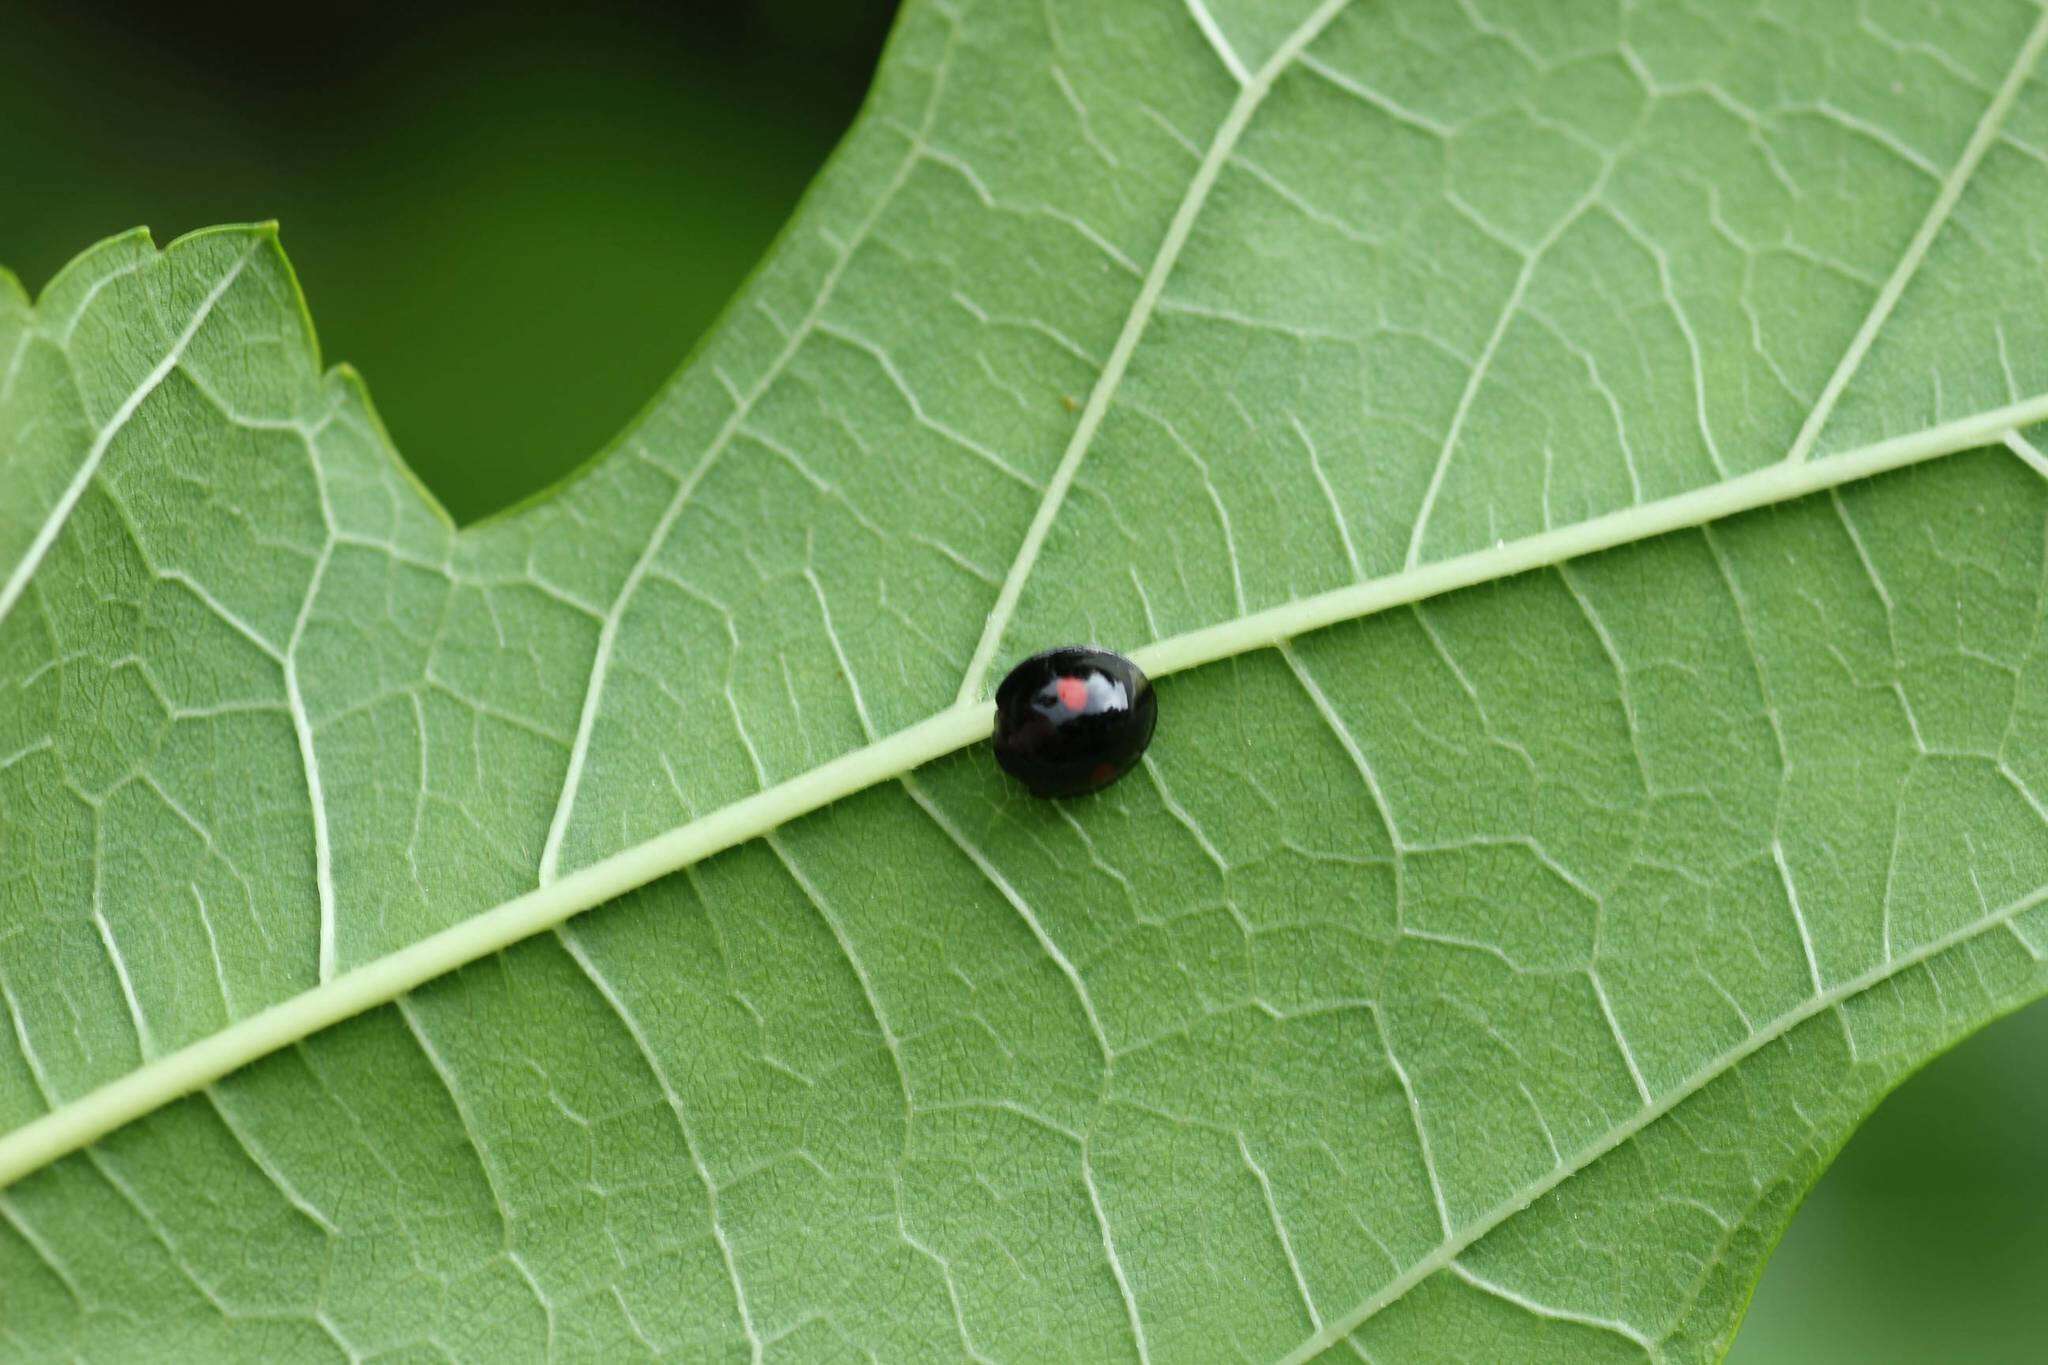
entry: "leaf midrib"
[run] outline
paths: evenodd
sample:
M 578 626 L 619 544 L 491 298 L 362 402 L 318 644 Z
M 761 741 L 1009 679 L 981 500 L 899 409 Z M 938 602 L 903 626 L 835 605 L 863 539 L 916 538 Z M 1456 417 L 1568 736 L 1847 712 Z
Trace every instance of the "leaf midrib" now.
M 765 834 L 838 799 L 902 777 L 917 767 L 983 740 L 992 732 L 993 703 L 970 700 L 571 873 L 253 1014 L 207 1037 L 152 1060 L 0 1137 L 0 1189 L 111 1131 L 260 1058 L 696 862 Z M 1160 677 L 1283 642 L 1311 631 L 1607 549 L 1615 548 L 1990 444 L 2018 442 L 2020 428 L 2048 419 L 2048 393 L 1870 446 L 1802 464 L 1776 463 L 1746 476 L 1446 560 L 1438 561 L 1153 642 L 1132 655 L 1150 676 Z M 1994 922 L 1988 918 L 1962 932 L 1964 937 Z
M 1003 586 L 954 704 L 918 723 L 556 880 L 551 874 L 577 791 L 573 757 L 535 890 L 285 1000 L 106 1084 L 0 1137 L 0 1189 L 115 1129 L 260 1058 L 663 876 L 988 736 L 991 704 L 976 699 L 1038 553 L 1218 172 L 1271 86 L 1350 0 L 1325 0 L 1249 80 L 1208 24 L 1202 29 L 1241 88 L 1184 197 Z M 2031 452 L 2020 429 L 2048 418 L 2048 393 L 1817 460 L 1808 458 L 1834 408 L 2002 126 L 2003 119 L 2048 42 L 2048 13 L 2034 27 L 1783 460 L 1746 475 L 1445 560 L 1410 565 L 1398 572 L 1153 642 L 1133 654 L 1150 675 L 1160 676 L 1284 642 L 1308 631 L 1827 489 L 1987 444 L 2004 443 L 2024 460 Z M 1301 1362 L 1330 1347 L 1522 1210 L 1805 1022 L 1995 929 L 2048 900 L 2047 886 L 1811 998 L 1706 1063 L 1668 1092 L 1444 1240 L 1362 1303 L 1326 1323 L 1282 1360 Z M 216 286 L 152 375 L 169 370 L 247 260 L 245 255 Z M 723 428 L 679 488 L 660 525 L 671 523 L 731 435 Z M 594 661 L 573 756 L 585 752 L 604 677 L 600 654 Z M 24 589 L 41 555 L 33 552 L 11 575 L 0 598 L 0 618 Z M 919 159 L 920 134 L 895 173 L 899 183 Z M 741 426 L 757 394 L 737 402 L 727 428 Z M 147 378 L 120 410 L 129 413 L 155 385 Z M 612 609 L 622 617 L 635 578 L 630 574 Z M 64 521 L 62 501 L 44 532 L 51 539 Z M 783 367 L 785 355 L 755 387 L 763 389 Z M 787 343 L 792 351 L 810 329 L 800 325 Z M 885 189 L 863 230 L 892 198 Z M 832 271 L 812 313 L 830 299 Z M 74 481 L 89 484 L 96 459 Z

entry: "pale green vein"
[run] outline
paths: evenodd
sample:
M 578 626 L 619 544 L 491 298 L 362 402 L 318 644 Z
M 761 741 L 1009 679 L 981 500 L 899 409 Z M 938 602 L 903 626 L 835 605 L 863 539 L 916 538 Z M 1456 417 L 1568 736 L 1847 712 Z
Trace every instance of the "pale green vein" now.
M 2048 887 L 2041 887 L 1909 952 L 1810 997 L 1697 1069 L 1673 1088 L 1534 1181 L 1517 1190 L 1416 1261 L 1361 1304 L 1326 1324 L 1282 1359 L 1281 1365 L 1300 1365 L 1333 1346 L 1436 1272 L 1449 1268 L 1464 1251 L 1572 1177 L 1615 1150 L 1771 1044 L 1783 1038 L 1800 1025 L 1992 931 L 2012 924 L 2021 914 L 2048 902 Z
M 1215 183 L 1249 123 L 1276 81 L 1350 1 L 1324 0 L 1243 86 L 1215 133 L 1167 229 L 1106 364 L 1095 385 L 998 594 L 964 676 L 957 698 L 962 704 L 980 694 L 1041 548 L 1159 303 L 1159 299 Z
M 1197 26 L 1233 79 L 1240 85 L 1246 84 L 1253 78 L 1203 0 L 1186 0 L 1187 7 Z
M 1421 562 L 1423 549 L 1440 493 L 1480 391 L 1491 377 L 1500 346 L 1522 310 L 1532 281 L 1542 264 L 1563 237 L 1599 199 L 1616 165 L 1611 158 L 1577 201 L 1566 209 L 1526 254 L 1481 351 L 1469 371 L 1447 429 L 1413 524 L 1405 562 L 1410 569 Z M 1618 424 L 1626 454 L 1626 433 Z M 1631 463 L 1631 485 L 1637 483 Z
M 2007 433 L 2048 417 L 2048 393 L 1817 461 L 1774 464 L 1735 478 L 1570 525 L 1315 595 L 1146 645 L 1132 654 L 1149 675 L 1160 676 L 1280 642 L 1325 626 L 1686 527 L 1695 526 L 1969 448 L 2003 441 Z
M 7 1184 L 119 1126 L 222 1077 L 237 1068 L 363 1011 L 401 998 L 406 992 L 671 872 L 774 829 L 796 816 L 899 775 L 989 734 L 993 708 L 980 703 L 952 707 L 919 724 L 568 875 L 238 1021 L 217 1033 L 162 1056 L 0 1137 L 0 1185 Z
M 1535 1317 L 1587 1327 L 1620 1337 L 1640 1348 L 1648 1361 L 1661 1362 L 1666 1358 L 1660 1347 L 1644 1334 L 1621 1320 L 1572 1312 L 1547 1305 L 1498 1282 L 1483 1277 L 1461 1263 L 1453 1261 L 1448 1268 L 1452 1274 L 1473 1288 L 1523 1310 Z
M 82 462 L 37 531 L 26 552 L 0 589 L 0 621 L 6 620 L 83 495 L 96 476 L 112 444 L 147 399 L 181 363 L 186 351 L 231 286 L 235 283 L 266 238 L 260 236 L 250 244 L 203 298 L 193 315 L 161 359 L 130 392 L 95 435 Z
M 0 1188 L 245 1065 L 351 1016 L 398 999 L 405 993 L 649 882 L 776 829 L 791 820 L 987 737 L 994 711 L 987 701 L 957 702 L 919 723 L 560 878 L 187 1044 L 0 1137 Z M 1727 482 L 1287 604 L 1150 644 L 1134 655 L 1149 674 L 1160 676 L 1267 647 L 1306 632 L 1463 588 L 1770 505 L 1891 470 L 2005 440 L 2011 432 L 2048 418 L 2048 393 L 1823 460 L 1771 466 Z
M 1790 464 L 1806 461 L 1840 398 L 1945 224 L 1981 161 L 1995 141 L 2014 102 L 2048 44 L 2048 11 L 2044 11 L 2019 51 L 2012 67 L 1985 109 L 1963 151 L 1941 186 L 1927 213 L 1801 427 L 1785 458 Z
M 741 430 L 764 395 L 785 372 L 806 341 L 817 334 L 826 309 L 835 296 L 844 273 L 917 166 L 943 84 L 936 76 L 919 126 L 889 180 L 848 242 L 836 245 L 836 258 L 819 283 L 817 297 L 806 314 L 789 333 L 782 348 L 747 393 L 733 395 L 732 410 L 695 464 L 683 475 L 649 538 L 647 546 L 630 569 L 600 627 L 568 763 L 542 851 L 537 880 L 545 884 L 557 878 L 563 845 L 573 816 L 619 630 L 641 584 L 668 543 L 673 528 L 691 502 L 698 486 Z
M 2004 439 L 2008 448 L 2033 470 L 2044 477 L 2048 477 L 2048 456 L 2016 430 L 2006 434 Z
M 740 1276 L 732 1241 L 727 1231 L 721 1209 L 719 1184 L 701 1154 L 701 1143 L 681 1097 L 657 1049 L 613 982 L 605 975 L 579 938 L 569 929 L 557 927 L 556 934 L 563 948 L 604 1000 L 625 1029 L 674 1118 L 693 1169 L 705 1192 L 709 1225 L 734 1296 L 737 1313 L 755 1365 L 763 1359 L 764 1344 L 753 1318 L 745 1286 Z

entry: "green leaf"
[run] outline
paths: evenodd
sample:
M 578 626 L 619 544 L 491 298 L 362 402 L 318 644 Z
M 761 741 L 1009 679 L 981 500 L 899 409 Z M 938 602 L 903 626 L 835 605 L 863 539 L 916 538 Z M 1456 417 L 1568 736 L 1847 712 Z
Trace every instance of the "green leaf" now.
M 355 377 L 322 367 L 291 273 L 268 228 L 104 242 L 28 300 L 0 276 L 0 1097 L 0 1338 L 15 1355 L 918 1357 L 1712 1358 L 1802 1191 L 1874 1101 L 1928 1055 L 2044 990 L 2048 903 L 2048 464 L 2024 430 L 2048 415 L 2048 93 L 2035 78 L 2048 20 L 2033 4 L 1706 9 L 1678 4 L 911 3 L 862 119 L 729 317 L 613 449 L 552 497 L 458 533 L 397 462 Z M 1098 799 L 1031 803 L 983 757 L 989 679 L 1023 651 L 1073 637 L 1130 647 L 1163 682 L 1160 737 L 1143 769 Z

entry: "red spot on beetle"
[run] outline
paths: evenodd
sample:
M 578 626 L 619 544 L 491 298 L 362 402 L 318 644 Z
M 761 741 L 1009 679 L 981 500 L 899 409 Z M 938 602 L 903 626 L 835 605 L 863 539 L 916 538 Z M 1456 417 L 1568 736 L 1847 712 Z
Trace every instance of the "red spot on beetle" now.
M 996 689 L 993 746 L 999 765 L 1038 798 L 1072 797 L 1099 790 L 1116 781 L 1138 761 L 1152 736 L 1158 707 L 1147 679 L 1135 663 L 1120 655 L 1091 646 L 1064 646 L 1042 651 L 1018 663 Z

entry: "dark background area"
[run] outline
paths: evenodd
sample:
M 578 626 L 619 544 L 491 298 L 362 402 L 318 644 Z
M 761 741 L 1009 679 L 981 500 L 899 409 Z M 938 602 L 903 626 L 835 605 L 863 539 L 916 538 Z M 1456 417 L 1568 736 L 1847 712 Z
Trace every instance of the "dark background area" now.
M 357 6 L 328 9 L 0 0 L 0 259 L 33 291 L 78 250 L 120 229 L 146 223 L 162 242 L 200 225 L 277 218 L 329 358 L 360 368 L 401 451 L 459 521 L 471 521 L 548 484 L 606 443 L 675 368 L 762 253 L 857 108 L 889 24 L 890 0 L 727 0 L 727 4 L 606 2 L 574 13 L 471 5 Z M 2048 1355 L 2048 1013 L 2037 1007 L 1958 1048 L 1890 1100 L 1818 1188 L 1769 1269 L 1734 1361 L 2018 1360 Z
M 278 219 L 328 358 L 357 366 L 405 457 L 462 523 L 550 484 L 608 441 L 674 369 L 767 245 L 860 103 L 895 5 L 887 0 L 726 0 L 722 3 L 609 3 L 573 11 L 461 5 L 353 5 L 317 12 L 253 4 L 193 5 L 0 0 L 0 258 L 33 292 L 79 249 L 117 230 L 146 223 L 160 242 L 211 223 Z

